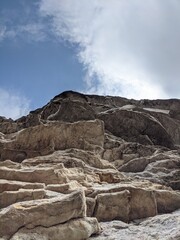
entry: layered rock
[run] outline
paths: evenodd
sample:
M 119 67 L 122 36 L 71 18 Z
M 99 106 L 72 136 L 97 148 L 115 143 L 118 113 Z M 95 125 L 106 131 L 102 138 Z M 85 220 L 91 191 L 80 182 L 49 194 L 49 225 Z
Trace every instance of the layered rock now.
M 89 239 L 110 239 L 111 233 L 113 239 L 138 239 L 150 237 L 154 239 L 165 239 L 166 233 L 173 239 L 178 239 L 179 211 L 168 214 L 180 208 L 180 123 L 179 118 L 180 100 L 175 99 L 169 100 L 136 100 L 117 97 L 89 95 L 69 91 L 58 95 L 46 105 L 15 121 L 11 119 L 0 118 L 0 229 L 0 238 L 4 240 L 47 239 L 67 239 L 72 240 Z M 170 232 L 169 220 L 176 226 Z M 98 220 L 103 228 L 101 232 Z M 99 236 L 89 237 L 95 234 L 100 234 Z M 158 229 L 164 230 L 162 234 Z
M 0 227 L 1 225 L 0 233 L 0 237 L 9 238 L 21 228 L 24 226 L 27 228 L 32 229 L 38 226 L 49 227 L 62 223 L 66 222 L 72 218 L 76 218 L 85 217 L 86 211 L 85 199 L 82 191 L 79 191 L 66 196 L 60 196 L 49 199 L 38 200 L 22 202 L 16 203 L 7 208 L 4 208 L 0 213 Z M 13 222 L 9 223 L 13 218 Z
M 171 239 L 176 240 L 180 239 L 180 221 L 179 217 L 180 211 L 179 211 L 169 214 L 159 215 L 143 220 L 137 221 L 133 223 L 127 224 L 123 222 L 119 221 L 115 221 L 102 223 L 101 224 L 103 230 L 100 236 L 92 237 L 88 239 L 91 240 L 105 240 L 109 239 L 118 240 L 126 240 L 145 239 L 149 239 L 153 240 L 160 239 L 167 240 Z
M 48 228 L 40 226 L 37 227 L 33 229 L 29 229 L 25 227 L 19 230 L 11 239 L 11 240 L 15 240 L 19 239 L 24 240 L 30 240 L 34 239 L 39 240 L 49 240 L 49 236 L 52 239 L 57 240 L 61 239 L 62 240 L 83 240 L 89 238 L 91 235 L 96 234 L 101 231 L 100 230 L 100 229 L 96 218 L 81 218 L 79 219 L 71 220 L 66 223 L 53 226 Z
M 89 150 L 97 149 L 102 147 L 104 142 L 104 129 L 103 122 L 99 120 L 95 120 L 93 121 L 85 121 L 73 123 L 68 123 L 52 122 L 45 124 L 40 125 L 22 130 L 17 133 L 13 140 L 1 141 L 0 149 L 1 159 L 2 160 L 10 159 L 16 161 L 21 161 L 26 158 L 30 157 L 34 157 L 40 155 L 46 155 L 53 152 L 57 150 L 61 150 L 69 148 L 78 148 L 82 149 Z

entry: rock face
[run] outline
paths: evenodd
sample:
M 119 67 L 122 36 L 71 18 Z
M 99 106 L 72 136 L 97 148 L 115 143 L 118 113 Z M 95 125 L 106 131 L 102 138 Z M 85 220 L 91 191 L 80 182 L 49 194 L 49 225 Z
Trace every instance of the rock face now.
M 114 239 L 179 239 L 180 214 L 179 210 L 180 206 L 180 122 L 179 114 L 180 108 L 180 100 L 175 99 L 165 100 L 130 100 L 118 97 L 87 95 L 71 91 L 59 94 L 46 105 L 15 121 L 0 116 L 0 240 L 28 240 L 32 239 L 55 240 Z

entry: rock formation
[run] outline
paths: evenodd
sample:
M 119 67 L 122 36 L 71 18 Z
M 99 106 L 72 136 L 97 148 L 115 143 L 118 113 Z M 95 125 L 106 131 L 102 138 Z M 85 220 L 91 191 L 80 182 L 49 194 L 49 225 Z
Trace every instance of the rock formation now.
M 70 91 L 62 93 L 55 97 L 45 106 L 29 113 L 28 115 L 15 120 L 0 117 L 0 240 L 27 240 L 33 239 L 72 240 L 95 239 L 99 240 L 120 239 L 180 239 L 180 171 L 180 100 L 176 99 L 164 100 L 136 100 L 117 97 L 89 95 Z

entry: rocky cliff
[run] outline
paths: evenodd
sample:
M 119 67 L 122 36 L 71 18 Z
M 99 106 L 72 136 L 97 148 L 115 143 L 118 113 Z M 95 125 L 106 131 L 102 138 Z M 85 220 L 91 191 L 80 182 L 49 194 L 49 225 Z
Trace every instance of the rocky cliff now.
M 46 105 L 15 121 L 0 116 L 0 240 L 29 240 L 33 239 L 72 240 L 95 239 L 99 240 L 122 239 L 180 239 L 180 171 L 180 100 L 176 99 L 164 100 L 135 100 L 118 97 L 87 95 L 71 91 L 67 91 L 56 96 Z

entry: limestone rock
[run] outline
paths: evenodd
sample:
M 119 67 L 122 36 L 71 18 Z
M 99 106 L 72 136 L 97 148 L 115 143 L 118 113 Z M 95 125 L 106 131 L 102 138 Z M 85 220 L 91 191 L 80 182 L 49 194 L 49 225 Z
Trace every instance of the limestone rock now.
M 69 193 L 73 192 L 73 191 L 78 189 L 82 189 L 82 185 L 81 185 L 76 181 L 71 181 L 71 182 L 63 184 L 48 184 L 46 187 L 47 190 L 53 191 L 61 193 Z
M 34 157 L 40 155 L 46 155 L 55 151 L 56 150 L 63 150 L 69 148 L 78 148 L 88 150 L 94 150 L 103 147 L 104 141 L 104 126 L 102 121 L 98 120 L 92 121 L 84 121 L 73 123 L 63 123 L 55 122 L 44 125 L 41 125 L 25 129 L 19 132 L 18 133 L 15 140 L 3 143 L 0 144 L 2 145 L 0 148 L 1 160 L 10 159 L 14 161 L 18 153 L 22 151 L 26 153 L 27 157 Z M 10 150 L 9 152 L 6 150 Z
M 111 193 L 98 194 L 96 200 L 96 204 L 94 216 L 100 221 L 108 221 L 116 219 L 118 219 L 125 222 L 128 222 L 129 218 L 130 206 L 129 202 L 130 196 L 130 192 L 127 190 L 125 190 L 121 192 Z
M 174 211 L 180 208 L 180 193 L 178 192 L 169 191 L 165 190 L 156 190 L 155 192 L 155 196 L 157 204 L 157 209 L 158 213 L 169 213 Z
M 93 216 L 96 203 L 96 199 L 91 198 L 87 197 L 86 198 L 87 212 L 87 216 L 90 217 L 92 217 Z
M 23 201 L 33 200 L 38 199 L 43 199 L 45 196 L 45 190 L 41 189 L 35 189 L 37 190 L 29 189 L 21 189 L 17 191 L 5 191 L 2 193 L 0 193 L 0 208 L 3 208 L 15 203 Z
M 157 214 L 157 208 L 156 199 L 153 190 L 145 188 L 144 190 L 141 185 L 141 188 L 139 188 L 138 185 L 136 187 L 131 185 L 125 184 L 111 184 L 98 187 L 95 187 L 93 192 L 88 195 L 88 196 L 93 197 L 97 196 L 97 200 L 98 198 L 98 195 L 105 194 L 109 193 L 109 195 L 102 195 L 103 201 L 103 210 L 107 207 L 109 210 L 109 216 L 107 213 L 107 217 L 110 216 L 111 212 L 111 208 L 109 208 L 108 207 L 110 200 L 106 200 L 106 196 L 110 198 L 111 198 L 111 197 L 111 193 L 122 192 L 120 191 L 125 191 L 126 195 L 124 205 L 126 201 L 126 208 L 127 206 L 127 200 L 128 198 L 129 209 L 128 213 L 127 212 L 125 216 L 126 221 L 131 221 L 131 220 L 154 216 Z M 114 205 L 114 207 L 118 209 L 118 199 Z M 114 200 L 116 198 L 116 194 L 112 196 L 112 199 L 114 196 Z M 128 190 L 130 194 L 127 197 L 127 192 Z M 104 217 L 103 221 L 106 221 L 105 217 Z
M 9 180 L 11 181 L 4 179 L 0 179 L 0 193 L 7 191 L 18 191 L 20 189 L 43 189 L 45 186 L 45 184 L 41 183 L 33 183 L 22 181 L 15 181 Z
M 53 240 L 65 239 L 69 240 L 88 239 L 134 239 L 179 239 L 179 211 L 169 214 L 171 212 L 180 208 L 180 198 L 179 194 L 180 186 L 180 123 L 179 118 L 180 100 L 176 99 L 162 100 L 138 100 L 107 96 L 87 95 L 71 91 L 67 91 L 56 96 L 44 106 L 31 112 L 27 115 L 15 120 L 0 117 L 0 239 L 4 240 L 31 239 Z M 99 233 L 100 229 L 97 220 L 94 216 L 100 221 L 111 221 L 101 223 L 102 230 L 97 237 L 89 237 L 93 234 Z M 114 220 L 120 219 L 126 222 Z
M 62 196 L 49 199 L 45 199 L 30 201 L 16 203 L 8 207 L 1 210 L 0 215 L 0 237 L 5 237 L 9 238 L 15 233 L 16 233 L 19 228 L 26 226 L 26 228 L 33 228 L 37 226 L 50 227 L 62 223 L 66 222 L 73 218 L 85 217 L 86 213 L 86 209 L 85 198 L 82 191 L 78 191 L 66 196 Z M 10 220 L 13 219 L 13 221 Z
M 50 238 L 54 240 L 83 240 L 88 238 L 92 235 L 94 234 L 98 234 L 100 232 L 100 228 L 96 218 L 81 218 L 79 219 L 71 220 L 66 223 L 62 224 L 61 224 L 47 228 L 40 226 L 37 227 L 32 229 L 23 228 L 13 235 L 13 237 L 9 240 L 30 240 L 34 239 L 39 240 L 49 240 Z

